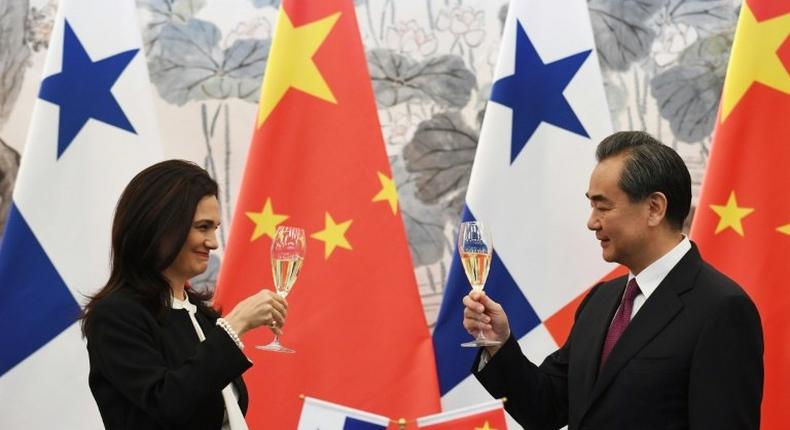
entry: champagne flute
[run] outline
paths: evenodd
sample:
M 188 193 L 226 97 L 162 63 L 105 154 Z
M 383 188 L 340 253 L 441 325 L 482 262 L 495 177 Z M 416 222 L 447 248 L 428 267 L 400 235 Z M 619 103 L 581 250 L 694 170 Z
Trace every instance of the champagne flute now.
M 279 295 L 284 298 L 288 295 L 296 280 L 303 264 L 306 246 L 305 234 L 302 228 L 287 226 L 278 226 L 271 247 L 271 258 L 272 272 L 275 288 Z M 275 335 L 274 340 L 270 343 L 256 348 L 269 351 L 292 353 L 296 351 L 280 344 L 279 336 Z
M 482 292 L 489 272 L 493 249 L 492 237 L 488 228 L 481 221 L 470 221 L 461 223 L 458 236 L 458 249 L 464 270 L 471 285 L 473 291 Z M 462 347 L 476 347 L 498 345 L 502 342 L 487 339 L 481 329 L 473 341 L 462 343 Z

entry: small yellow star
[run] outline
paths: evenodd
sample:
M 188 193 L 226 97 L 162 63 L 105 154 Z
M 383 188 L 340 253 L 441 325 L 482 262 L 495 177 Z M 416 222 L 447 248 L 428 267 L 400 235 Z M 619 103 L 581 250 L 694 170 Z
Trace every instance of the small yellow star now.
M 486 420 L 483 426 L 484 427 L 476 427 L 475 430 L 497 430 L 493 428 L 492 428 L 487 420 Z
M 724 121 L 755 81 L 790 95 L 790 75 L 776 52 L 790 34 L 790 14 L 786 14 L 760 22 L 757 21 L 749 6 L 748 2 L 743 2 L 734 40 L 722 95 L 722 102 L 721 121 Z
M 744 233 L 741 220 L 753 212 L 755 212 L 753 208 L 738 207 L 735 192 L 731 191 L 726 206 L 716 205 L 710 205 L 711 209 L 717 214 L 719 215 L 720 219 L 715 231 L 715 235 L 726 229 L 731 228 L 736 231 L 739 235 L 744 236 Z
M 312 58 L 325 40 L 340 16 L 339 12 L 295 28 L 285 11 L 281 6 L 271 49 L 267 63 L 263 80 L 259 104 L 259 111 L 257 124 L 259 128 L 291 87 L 331 103 L 336 103 L 335 97 Z
M 337 246 L 345 249 L 351 250 L 352 248 L 345 235 L 353 220 L 348 220 L 338 224 L 334 220 L 330 214 L 326 211 L 325 216 L 325 229 L 311 235 L 312 238 L 323 241 L 325 244 L 325 258 L 327 260 Z
M 397 214 L 398 206 L 398 196 L 395 182 L 390 178 L 380 172 L 377 172 L 379 180 L 381 184 L 381 189 L 372 200 L 373 202 L 384 201 L 388 201 L 394 215 Z
M 781 233 L 788 235 L 790 235 L 790 224 L 787 224 L 777 228 L 777 232 L 778 231 Z
M 267 198 L 264 207 L 261 212 L 245 212 L 248 218 L 255 223 L 255 229 L 250 240 L 254 241 L 261 237 L 264 234 L 273 239 L 277 226 L 286 220 L 289 216 L 274 213 L 270 198 Z

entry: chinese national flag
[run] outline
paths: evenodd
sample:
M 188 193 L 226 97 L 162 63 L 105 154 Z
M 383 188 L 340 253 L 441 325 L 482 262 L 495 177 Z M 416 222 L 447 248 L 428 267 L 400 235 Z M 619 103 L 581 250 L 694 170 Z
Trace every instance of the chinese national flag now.
M 307 237 L 307 253 L 301 274 L 288 298 L 290 308 L 281 343 L 297 351 L 293 354 L 266 352 L 252 347 L 272 341 L 272 334 L 263 327 L 249 332 L 244 339 L 247 355 L 256 365 L 244 376 L 251 393 L 247 420 L 251 428 L 296 429 L 303 394 L 392 417 L 413 416 L 434 412 L 440 409 L 432 343 L 419 297 L 398 204 L 398 198 L 381 133 L 371 85 L 352 0 L 284 1 L 281 6 L 262 86 L 259 112 L 232 224 L 215 301 L 227 311 L 238 302 L 262 288 L 273 289 L 268 250 L 277 225 L 290 225 L 304 227 Z
M 494 400 L 488 402 L 459 409 L 441 413 L 417 419 L 417 428 L 421 430 L 507 430 L 506 418 L 502 400 Z
M 469 416 L 462 417 L 449 421 L 418 427 L 425 430 L 507 430 L 506 420 L 503 408 L 495 411 L 481 413 Z
M 790 0 L 746 0 L 742 6 L 728 69 L 709 163 L 691 233 L 706 259 L 744 287 L 759 308 L 765 337 L 765 384 L 762 408 L 762 429 L 786 429 L 790 420 L 790 291 L 790 203 Z

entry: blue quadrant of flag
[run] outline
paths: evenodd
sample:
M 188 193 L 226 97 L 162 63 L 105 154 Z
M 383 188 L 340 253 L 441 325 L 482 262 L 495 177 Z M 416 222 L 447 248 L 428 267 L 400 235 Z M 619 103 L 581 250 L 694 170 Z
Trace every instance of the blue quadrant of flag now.
M 357 419 L 352 417 L 346 417 L 343 428 L 343 430 L 383 430 L 387 428 L 384 426 L 366 421 Z
M 0 338 L 0 377 L 74 323 L 80 314 L 80 307 L 15 204 L 10 211 L 5 234 L 0 245 L 0 332 L 4 333 Z

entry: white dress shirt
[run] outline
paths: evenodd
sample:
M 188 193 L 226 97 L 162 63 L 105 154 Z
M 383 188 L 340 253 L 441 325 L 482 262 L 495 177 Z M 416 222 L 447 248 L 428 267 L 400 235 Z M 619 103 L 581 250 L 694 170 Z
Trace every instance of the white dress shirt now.
M 691 244 L 687 236 L 684 235 L 682 240 L 670 251 L 644 269 L 636 276 L 630 272 L 628 278 L 629 282 L 634 276 L 639 287 L 640 292 L 634 299 L 631 317 L 632 320 L 636 314 L 646 301 L 668 274 L 691 248 Z

